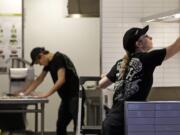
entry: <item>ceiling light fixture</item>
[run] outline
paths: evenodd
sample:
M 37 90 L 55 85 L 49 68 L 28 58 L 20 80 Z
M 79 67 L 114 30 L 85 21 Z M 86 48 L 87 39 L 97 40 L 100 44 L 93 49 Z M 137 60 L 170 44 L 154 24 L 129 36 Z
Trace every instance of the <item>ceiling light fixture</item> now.
M 173 22 L 178 22 L 179 24 L 180 20 L 180 8 L 176 9 L 170 11 L 164 12 L 157 14 L 156 14 L 149 16 L 141 18 L 141 22 L 164 22 L 168 23 Z
M 67 11 L 68 9 L 68 15 L 67 17 L 75 18 L 88 17 L 99 17 L 99 8 L 100 0 L 68 0 Z

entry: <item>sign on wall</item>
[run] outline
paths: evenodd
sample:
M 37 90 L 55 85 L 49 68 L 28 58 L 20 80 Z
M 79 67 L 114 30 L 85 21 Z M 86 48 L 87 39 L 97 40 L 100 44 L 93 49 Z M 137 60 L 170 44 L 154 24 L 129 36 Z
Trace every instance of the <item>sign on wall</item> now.
M 22 57 L 22 1 L 20 0 L 0 0 L 0 41 L 0 73 L 6 73 L 9 65 L 9 59 L 13 57 Z

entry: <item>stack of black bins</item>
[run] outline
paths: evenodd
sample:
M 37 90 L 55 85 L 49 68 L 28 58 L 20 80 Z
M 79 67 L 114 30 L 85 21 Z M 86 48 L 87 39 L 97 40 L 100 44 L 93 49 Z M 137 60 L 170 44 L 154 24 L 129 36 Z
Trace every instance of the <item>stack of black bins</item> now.
M 11 132 L 21 131 L 25 131 L 26 126 L 25 125 L 25 113 L 21 113 L 23 112 L 19 113 L 18 112 L 16 113 L 10 113 L 4 112 L 6 113 L 0 113 L 0 127 L 1 131 L 6 132 L 6 131 Z M 18 110 L 23 109 L 23 111 L 26 107 L 27 106 L 12 104 L 6 104 L 4 105 L 0 105 L 0 110 L 13 110 L 13 109 L 15 110 L 20 109 Z

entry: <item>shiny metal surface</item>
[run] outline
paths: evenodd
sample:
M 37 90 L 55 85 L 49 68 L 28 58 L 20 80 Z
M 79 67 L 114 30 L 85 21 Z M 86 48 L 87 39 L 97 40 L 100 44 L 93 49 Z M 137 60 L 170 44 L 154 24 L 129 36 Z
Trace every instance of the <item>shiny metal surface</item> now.
M 0 111 L 0 113 L 6 113 L 4 112 L 11 113 L 15 113 L 19 112 L 26 113 L 34 113 L 35 115 L 35 121 L 34 119 L 35 123 L 35 134 L 37 135 L 38 133 L 38 113 L 41 114 L 41 119 L 40 124 L 41 122 L 41 127 L 40 129 L 41 135 L 44 135 L 44 115 L 45 103 L 48 103 L 48 99 L 43 98 L 39 98 L 31 96 L 25 96 L 21 97 L 17 96 L 0 96 L 0 105 L 15 105 L 19 106 L 20 105 L 25 106 L 23 105 L 30 106 L 35 106 L 30 109 L 27 107 L 23 109 L 21 109 L 17 108 L 17 109 L 13 107 L 13 108 L 10 107 L 5 109 L 1 108 Z
M 42 98 L 38 98 L 31 96 L 26 96 L 22 97 L 16 96 L 0 96 L 0 104 L 27 104 L 42 103 L 48 103 L 48 99 Z

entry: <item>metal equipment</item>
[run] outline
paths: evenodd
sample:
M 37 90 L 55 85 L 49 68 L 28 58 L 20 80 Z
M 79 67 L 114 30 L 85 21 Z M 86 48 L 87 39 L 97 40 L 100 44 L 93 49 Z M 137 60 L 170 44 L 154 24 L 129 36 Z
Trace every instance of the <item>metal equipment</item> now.
M 24 86 L 31 82 L 34 78 L 34 69 L 29 65 L 31 64 L 23 59 L 15 57 L 11 57 L 6 61 L 9 66 L 8 72 L 9 78 L 9 90 L 7 90 L 6 95 L 7 97 L 8 95 L 10 99 L 14 92 L 16 92 L 23 89 Z M 3 112 L 0 113 L 0 129 L 3 131 L 7 131 L 12 132 L 21 130 L 21 131 L 26 129 L 25 123 L 26 117 L 26 115 L 24 111 L 15 112 L 15 110 L 24 110 L 28 107 L 27 106 L 26 104 L 16 104 L 16 102 L 8 104 L 0 104 L 0 110 L 10 110 L 6 112 L 1 111 Z M 12 111 L 15 113 L 10 113 Z
M 35 76 L 34 73 L 34 68 L 31 66 L 29 65 L 31 64 L 23 59 L 17 58 L 12 58 L 11 61 L 11 67 L 9 69 L 9 92 L 10 94 L 15 92 L 19 90 L 21 90 L 33 80 Z
M 80 91 L 79 93 L 78 118 L 77 126 L 76 135 L 79 135 L 84 134 L 82 135 L 89 134 L 96 134 L 100 135 L 101 133 L 101 109 L 102 111 L 101 102 L 101 95 L 100 90 L 98 90 L 97 91 L 96 86 L 92 88 L 95 90 L 89 90 L 88 92 L 87 88 L 84 87 L 85 82 L 90 81 L 96 81 L 96 85 L 97 85 L 97 81 L 101 78 L 100 77 L 85 76 L 81 77 L 80 78 Z M 84 110 L 84 105 L 86 109 L 85 108 L 85 113 Z M 84 121 L 84 117 L 86 121 L 85 123 Z M 92 91 L 94 93 L 92 94 Z M 98 91 L 97 93 L 95 92 Z M 91 119 L 92 121 L 89 120 Z

